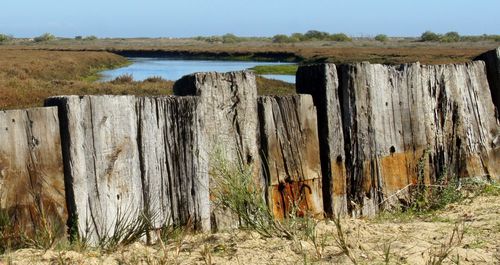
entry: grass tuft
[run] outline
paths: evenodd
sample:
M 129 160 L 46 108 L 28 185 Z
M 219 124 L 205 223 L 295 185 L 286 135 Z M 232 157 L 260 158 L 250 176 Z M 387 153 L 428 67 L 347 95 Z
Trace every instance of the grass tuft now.
M 160 82 L 164 82 L 168 80 L 166 80 L 160 76 L 153 76 L 146 78 L 143 82 L 155 83 Z
M 450 255 L 452 251 L 460 245 L 463 239 L 465 229 L 464 229 L 463 225 L 456 224 L 448 240 L 442 243 L 436 248 L 429 251 L 429 258 L 426 262 L 427 265 L 441 265 Z
M 133 76 L 130 74 L 124 74 L 117 77 L 113 80 L 110 82 L 113 84 L 120 84 L 133 83 L 134 81 Z

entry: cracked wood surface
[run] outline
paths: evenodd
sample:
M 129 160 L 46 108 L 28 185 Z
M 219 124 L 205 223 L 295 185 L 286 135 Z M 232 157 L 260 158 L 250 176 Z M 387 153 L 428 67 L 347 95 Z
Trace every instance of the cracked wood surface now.
M 317 127 L 316 110 L 310 95 L 295 95 L 297 96 L 271 97 L 262 97 L 258 99 L 260 127 L 261 151 L 264 178 L 266 178 L 268 202 L 275 217 L 282 219 L 295 210 L 295 203 L 299 206 L 299 215 L 309 213 L 319 217 L 323 215 L 323 204 L 321 182 L 322 181 Z
M 61 149 L 59 131 L 59 123 L 56 108 L 34 108 L 36 109 L 0 111 L 0 211 L 5 211 L 10 219 L 10 223 L 14 225 L 16 230 L 31 234 L 37 229 L 42 229 L 43 222 L 48 221 L 56 228 L 55 232 L 61 235 L 65 233 L 64 227 L 67 219 Z
M 322 120 L 333 120 L 337 123 L 331 128 L 342 128 L 342 133 L 336 130 L 329 142 L 343 137 L 344 148 L 346 180 L 347 192 L 347 207 L 353 215 L 374 215 L 380 207 L 388 207 L 392 204 L 407 199 L 408 193 L 404 192 L 388 201 L 392 194 L 413 184 L 437 182 L 455 175 L 462 177 L 485 177 L 499 179 L 499 151 L 495 141 L 499 133 L 499 125 L 496 119 L 483 62 L 478 61 L 465 64 L 430 66 L 424 66 L 417 63 L 399 66 L 389 66 L 365 63 L 338 66 L 330 65 L 305 66 L 299 69 L 297 79 L 298 91 L 312 94 L 316 104 L 327 104 L 340 107 L 327 111 L 325 107 L 318 107 L 318 116 L 327 116 Z M 323 167 L 331 172 L 323 175 L 323 185 L 336 186 L 334 168 Z M 424 166 L 424 174 L 419 177 L 418 168 L 420 160 Z M 322 71 L 323 75 L 317 75 L 318 68 Z M 333 79 L 336 70 L 338 79 Z M 335 117 L 340 112 L 341 120 Z M 326 138 L 324 134 L 319 137 Z
M 204 158 L 199 156 L 198 148 L 200 139 L 204 136 L 198 133 L 196 115 L 197 100 L 189 97 L 185 98 L 163 97 L 139 98 L 132 96 L 63 96 L 48 99 L 46 104 L 59 106 L 62 123 L 63 147 L 66 163 L 66 182 L 71 184 L 68 191 L 68 206 L 71 210 L 71 218 L 76 220 L 78 232 L 89 240 L 90 244 L 98 244 L 103 238 L 122 233 L 136 223 L 144 213 L 157 228 L 170 224 L 181 225 L 192 224 L 196 229 L 209 230 L 208 191 L 208 182 Z
M 176 82 L 174 86 L 174 94 L 181 96 L 192 95 L 198 97 L 199 101 L 196 111 L 200 128 L 199 133 L 204 135 L 204 142 L 200 144 L 200 155 L 206 158 L 208 165 L 208 172 L 213 172 L 214 156 L 221 155 L 217 160 L 222 160 L 235 165 L 249 166 L 253 168 L 257 183 L 263 183 L 259 173 L 260 163 L 258 153 L 258 141 L 257 92 L 255 76 L 252 72 L 241 72 L 217 73 L 213 72 L 192 74 L 185 76 Z M 223 209 L 212 204 L 211 209 L 212 215 L 211 222 L 212 230 L 231 228 L 237 227 L 238 223 L 236 216 L 232 215 L 227 209 Z
M 142 211 L 143 198 L 142 193 L 139 155 L 137 144 L 138 121 L 135 112 L 135 96 L 62 96 L 48 99 L 45 104 L 59 106 L 63 152 L 66 166 L 65 171 L 66 182 L 71 184 L 67 188 L 68 204 L 70 211 L 70 219 L 76 220 L 77 226 L 69 229 L 76 229 L 83 237 L 88 239 L 90 244 L 95 244 L 103 239 L 119 232 L 134 222 Z

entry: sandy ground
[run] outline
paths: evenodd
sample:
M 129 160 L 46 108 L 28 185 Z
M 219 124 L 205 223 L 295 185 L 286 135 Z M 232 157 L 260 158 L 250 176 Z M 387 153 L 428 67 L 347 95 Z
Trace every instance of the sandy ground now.
M 373 219 L 342 219 L 343 231 L 346 238 L 346 245 L 351 257 L 350 259 L 336 242 L 337 229 L 333 222 L 322 222 L 318 224 L 317 248 L 310 239 L 296 240 L 289 240 L 278 238 L 263 238 L 254 232 L 236 231 L 208 235 L 204 234 L 181 236 L 170 242 L 166 242 L 164 248 L 159 245 L 149 246 L 139 243 L 120 248 L 110 253 L 88 250 L 81 252 L 62 250 L 48 250 L 24 249 L 8 253 L 0 257 L 4 264 L 352 264 L 356 262 L 360 264 L 431 264 L 432 258 L 437 259 L 445 252 L 449 253 L 443 264 L 500 264 L 500 196 L 482 196 L 456 204 L 451 204 L 444 210 L 423 218 L 406 218 L 400 215 L 386 215 Z M 455 228 L 457 232 L 450 241 Z

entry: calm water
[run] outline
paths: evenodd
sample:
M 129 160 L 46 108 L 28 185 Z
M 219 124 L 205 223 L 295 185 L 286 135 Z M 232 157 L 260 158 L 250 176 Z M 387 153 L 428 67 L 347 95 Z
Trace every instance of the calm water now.
M 135 80 L 140 81 L 152 76 L 159 76 L 168 80 L 176 80 L 185 75 L 197 72 L 208 72 L 212 71 L 221 72 L 237 71 L 247 69 L 259 65 L 269 65 L 282 64 L 284 63 L 268 62 L 238 61 L 195 60 L 189 60 L 162 58 L 128 58 L 133 63 L 126 67 L 101 72 L 102 76 L 101 81 L 110 81 L 121 75 L 127 74 L 131 74 Z M 295 76 L 291 75 L 263 75 L 264 77 L 269 78 L 276 79 L 291 83 L 295 83 Z

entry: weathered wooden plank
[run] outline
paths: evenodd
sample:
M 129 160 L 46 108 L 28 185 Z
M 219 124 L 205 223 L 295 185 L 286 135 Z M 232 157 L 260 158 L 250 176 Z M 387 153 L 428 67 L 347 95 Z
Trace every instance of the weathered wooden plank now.
M 315 103 L 324 116 L 331 115 L 324 105 L 340 105 L 342 136 L 336 131 L 337 138 L 343 137 L 347 178 L 348 208 L 355 215 L 372 215 L 382 206 L 388 206 L 408 196 L 406 192 L 399 192 L 397 196 L 391 196 L 413 184 L 435 182 L 442 178 L 457 175 L 461 177 L 472 176 L 486 176 L 492 178 L 498 178 L 499 157 L 496 145 L 499 129 L 489 91 L 484 62 L 473 62 L 466 64 L 431 66 L 422 66 L 418 63 L 400 66 L 388 66 L 364 63 L 339 66 L 337 70 L 339 84 L 337 93 L 335 80 L 325 81 L 335 76 L 332 71 L 328 72 L 320 65 L 299 69 L 297 80 L 298 91 L 310 93 L 316 98 Z M 314 75 L 315 71 L 323 72 L 323 75 Z M 331 98 L 333 104 L 323 98 Z M 327 91 L 333 91 L 328 96 Z
M 145 210 L 151 216 L 156 227 L 160 227 L 165 224 L 186 225 L 190 223 L 196 228 L 206 231 L 210 229 L 210 214 L 208 184 L 208 175 L 207 158 L 200 154 L 200 143 L 204 142 L 204 134 L 199 132 L 197 107 L 198 101 L 196 97 L 143 97 L 138 99 L 137 106 L 139 122 L 139 146 L 145 206 Z
M 339 84 L 337 73 L 337 67 L 333 64 L 314 64 L 316 65 L 300 66 L 297 72 L 297 81 L 296 85 L 298 93 L 311 94 L 317 109 L 318 130 L 319 136 L 321 165 L 322 169 L 322 178 L 323 200 L 325 213 L 331 216 L 338 213 L 344 214 L 347 213 L 347 200 L 345 159 L 344 142 L 344 137 L 342 127 L 342 119 L 338 88 Z
M 240 163 L 254 168 L 256 180 L 264 184 L 260 179 L 259 168 L 258 144 L 257 135 L 258 130 L 257 107 L 257 92 L 254 73 L 248 72 L 239 72 L 219 73 L 212 72 L 208 73 L 198 73 L 186 76 L 177 81 L 174 86 L 174 93 L 181 96 L 194 95 L 199 97 L 199 103 L 197 109 L 200 129 L 199 133 L 205 136 L 204 141 L 200 147 L 200 155 L 208 158 L 209 172 L 213 172 L 214 163 L 211 163 L 213 157 L 218 151 L 223 155 L 222 159 L 230 163 Z M 237 219 L 226 210 L 220 209 L 212 205 L 212 216 L 211 225 L 214 230 L 238 226 Z
M 351 210 L 358 215 L 374 215 L 381 203 L 391 195 L 406 187 L 411 183 L 416 183 L 417 175 L 416 166 L 427 145 L 425 134 L 425 126 L 422 122 L 426 121 L 424 110 L 420 105 L 428 102 L 421 96 L 413 95 L 411 88 L 415 88 L 419 92 L 418 88 L 421 81 L 419 77 L 419 64 L 400 69 L 393 67 L 364 63 L 362 64 L 348 65 L 340 67 L 340 74 L 343 78 L 340 89 L 342 93 L 342 111 L 344 116 L 343 125 L 345 135 L 346 151 L 346 166 L 349 179 Z M 407 197 L 407 192 L 401 192 L 396 199 Z
M 310 95 L 298 95 L 282 97 L 259 97 L 258 102 L 260 126 L 261 152 L 263 167 L 263 173 L 268 186 L 268 202 L 276 218 L 282 218 L 288 215 L 293 210 L 299 210 L 301 214 L 307 213 L 318 217 L 323 216 L 323 205 L 321 185 L 321 168 L 319 156 L 319 144 L 317 128 L 316 110 Z M 298 209 L 293 208 L 298 206 Z
M 477 57 L 476 60 L 482 60 L 485 62 L 487 70 L 487 75 L 491 92 L 491 94 L 495 107 L 496 105 L 497 117 L 500 121 L 500 46 L 497 49 L 489 51 Z
M 131 96 L 66 96 L 47 99 L 46 105 L 58 105 L 61 118 L 63 140 L 68 201 L 73 227 L 83 237 L 88 239 L 91 244 L 101 243 L 111 236 L 122 233 L 124 229 L 132 228 L 142 218 L 147 217 L 156 229 L 166 225 L 183 225 L 192 224 L 196 229 L 206 230 L 210 229 L 210 221 L 207 159 L 201 154 L 199 148 L 204 141 L 204 135 L 200 133 L 197 113 L 198 99 L 191 97 L 146 97 L 138 98 Z
M 0 111 L 0 211 L 6 211 L 10 219 L 10 223 L 21 233 L 32 234 L 36 230 L 44 231 L 48 230 L 60 236 L 64 234 L 67 215 L 65 204 L 64 182 L 58 117 L 56 108 L 34 108 L 36 109 Z
M 433 108 L 438 115 L 434 115 L 434 134 L 439 144 L 434 147 L 436 154 L 444 153 L 445 163 L 441 173 L 445 175 L 455 174 L 461 177 L 487 177 L 495 179 L 500 179 L 500 157 L 498 153 L 498 147 L 494 143 L 500 134 L 500 127 L 498 121 L 494 116 L 495 110 L 489 89 L 484 62 L 479 61 L 464 64 L 437 66 L 424 66 L 422 75 L 424 79 L 428 74 L 431 75 L 429 84 L 426 88 L 435 93 L 430 95 L 435 104 Z M 435 168 L 441 167 L 434 163 Z
M 143 192 L 141 180 L 139 153 L 137 145 L 138 123 L 135 106 L 135 96 L 62 96 L 48 99 L 45 104 L 59 106 L 63 152 L 65 163 L 65 177 L 68 207 L 71 212 L 70 217 L 71 230 L 77 232 L 91 244 L 102 243 L 110 237 L 130 228 L 142 213 L 143 207 Z
M 373 215 L 382 202 L 391 202 L 386 200 L 389 196 L 411 184 L 435 182 L 440 179 L 457 175 L 461 177 L 476 176 L 498 176 L 498 158 L 492 153 L 491 144 L 498 131 L 498 125 L 493 115 L 494 109 L 488 89 L 484 66 L 481 61 L 467 64 L 434 66 L 422 66 L 415 64 L 396 67 L 369 64 L 365 63 L 346 66 L 341 69 L 341 76 L 347 78 L 340 89 L 346 93 L 342 99 L 343 113 L 351 118 L 344 121 L 344 130 L 348 135 L 347 149 L 348 161 L 347 168 L 350 176 L 351 199 L 358 204 L 357 214 Z M 418 164 L 423 158 L 427 169 L 426 174 L 418 175 Z

